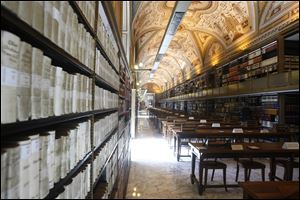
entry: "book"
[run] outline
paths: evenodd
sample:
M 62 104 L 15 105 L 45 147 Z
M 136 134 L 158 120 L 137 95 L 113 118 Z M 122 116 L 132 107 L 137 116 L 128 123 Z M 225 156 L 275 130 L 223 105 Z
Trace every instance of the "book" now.
M 49 94 L 50 82 L 51 74 L 50 76 L 52 66 L 51 64 L 51 60 L 49 57 L 45 56 L 43 56 L 42 76 L 42 82 L 41 101 L 41 116 L 44 117 L 48 117 L 50 113 L 49 110 L 50 96 Z
M 48 155 L 49 149 L 48 151 L 49 145 L 48 147 L 49 141 L 49 134 L 47 133 L 42 133 L 44 134 L 40 134 L 39 140 L 40 146 L 39 153 L 40 153 L 39 172 L 40 176 L 39 177 L 39 186 L 40 184 L 39 191 L 39 197 L 41 198 L 45 198 L 49 191 L 49 184 L 48 165 Z
M 231 149 L 234 150 L 243 150 L 243 145 L 233 144 L 231 144 Z
M 69 91 L 70 83 L 71 75 L 68 73 L 66 73 L 66 74 L 63 87 L 64 87 L 64 97 L 65 95 L 64 102 L 64 112 L 65 114 L 69 113 L 69 99 L 70 99 L 69 95 Z
M 72 112 L 75 113 L 77 112 L 77 99 L 78 93 L 77 95 L 78 91 L 78 80 L 79 76 L 77 73 L 76 76 L 75 74 L 73 78 L 72 91 Z
M 55 163 L 55 151 L 54 153 L 55 147 L 55 131 L 49 131 L 48 134 L 49 134 L 48 139 L 47 159 L 47 167 L 48 173 L 47 171 L 49 184 L 49 189 L 53 187 L 54 185 L 54 181 Z
M 60 29 L 59 23 L 60 19 L 60 11 L 59 13 L 60 2 L 58 1 L 52 1 L 52 10 L 51 15 L 52 13 L 52 17 L 51 38 L 52 42 L 53 42 L 58 45 L 59 41 Z
M 232 133 L 243 133 L 243 129 L 241 128 L 233 128 Z
M 220 123 L 212 123 L 212 127 L 220 127 Z
M 28 120 L 31 115 L 31 76 L 32 54 L 32 46 L 29 44 L 25 42 L 21 42 L 20 49 L 19 61 L 18 76 L 17 100 L 17 117 L 19 121 L 24 121 Z
M 9 32 L 1 30 L 1 123 L 9 123 L 16 122 L 17 116 L 17 103 L 16 101 L 17 97 L 18 75 L 19 58 L 20 48 L 20 38 L 17 36 Z
M 31 109 L 32 119 L 37 119 L 41 118 L 41 106 L 42 108 L 41 99 L 42 72 L 43 66 L 43 52 L 39 49 L 33 47 L 32 50 L 32 56 L 31 75 Z
M 52 8 L 52 2 L 50 1 L 44 1 L 44 29 L 43 33 L 45 37 L 47 37 L 49 39 L 53 38 L 52 37 Z
M 3 149 L 1 149 L 1 199 L 7 199 L 7 180 L 8 166 L 8 162 L 7 151 Z
M 19 1 L 1 1 L 1 5 L 3 5 L 11 11 L 16 14 L 18 13 Z
M 18 14 L 17 15 L 25 22 L 30 25 L 32 25 L 33 11 L 33 1 L 19 1 L 18 12 Z
M 38 199 L 39 197 L 40 184 L 39 180 L 40 176 L 39 170 L 40 164 L 40 144 L 39 135 L 37 134 L 35 135 L 29 136 L 29 137 L 31 141 L 31 162 L 30 167 L 29 184 L 30 198 L 33 199 Z
M 44 2 L 42 1 L 32 1 L 32 27 L 38 31 L 42 34 L 44 34 Z
M 30 190 L 29 186 L 31 169 L 31 140 L 28 138 L 27 138 L 22 141 L 19 141 L 18 144 L 20 148 L 20 169 L 19 174 L 20 194 L 20 198 L 23 199 L 29 199 L 30 197 Z
M 54 100 L 55 102 L 54 97 L 55 83 L 56 71 L 56 67 L 51 65 L 49 77 L 50 84 L 49 89 L 49 109 L 48 107 L 49 116 L 54 116 Z
M 7 167 L 8 165 L 7 172 L 7 199 L 18 199 L 21 197 L 19 196 L 20 192 L 19 176 L 20 168 L 20 146 L 16 144 L 7 145 L 3 146 L 1 144 L 2 148 L 6 149 L 7 153 Z
M 65 46 L 65 40 L 66 30 L 65 26 L 66 28 L 67 15 L 69 4 L 68 2 L 64 1 L 60 1 L 60 5 L 59 9 L 61 17 L 60 16 L 59 25 L 60 29 L 59 30 L 59 43 L 58 43 L 61 48 L 64 48 Z
M 284 149 L 294 149 L 298 150 L 299 148 L 299 143 L 297 142 L 284 142 L 283 146 L 281 147 Z
M 54 68 L 55 72 L 55 78 L 54 95 L 54 115 L 57 116 L 61 115 L 62 113 L 62 93 L 62 85 L 64 80 L 63 79 L 63 73 L 62 68 L 58 67 L 56 67 Z
M 54 178 L 54 183 L 56 183 L 60 180 L 61 168 L 61 161 L 62 163 L 61 159 L 62 145 L 62 140 L 61 136 L 59 132 L 56 132 L 55 137 L 55 146 L 54 144 L 55 148 L 54 153 L 55 154 L 54 159 L 55 157 L 54 161 L 55 165 Z

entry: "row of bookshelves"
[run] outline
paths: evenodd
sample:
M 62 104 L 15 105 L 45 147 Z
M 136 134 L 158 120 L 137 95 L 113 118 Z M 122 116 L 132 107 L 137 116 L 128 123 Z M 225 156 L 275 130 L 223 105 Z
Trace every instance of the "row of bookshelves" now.
M 12 78 L 15 74 L 15 87 L 19 88 L 18 76 L 24 83 L 34 83 L 34 87 L 26 87 L 29 92 L 37 96 L 36 105 L 41 105 L 41 115 L 35 115 L 38 106 L 32 106 L 34 112 L 23 110 L 28 116 L 18 118 L 14 120 L 2 121 L 3 117 L 1 111 L 1 137 L 4 143 L 18 143 L 18 137 L 25 138 L 32 133 L 41 133 L 39 138 L 44 138 L 44 134 L 53 139 L 53 133 L 48 132 L 55 128 L 61 128 L 60 132 L 71 125 L 70 134 L 63 132 L 62 136 L 53 140 L 62 142 L 61 149 L 57 149 L 57 159 L 63 160 L 61 167 L 53 167 L 57 172 L 57 177 L 54 184 L 41 178 L 33 176 L 27 189 L 22 188 L 22 192 L 13 193 L 17 187 L 15 179 L 2 189 L 3 198 L 19 197 L 20 193 L 22 197 L 49 198 L 84 198 L 97 191 L 90 186 L 91 177 L 96 177 L 96 171 L 108 175 L 104 180 L 108 183 L 104 187 L 107 196 L 112 195 L 113 187 L 119 185 L 116 181 L 126 181 L 116 177 L 127 177 L 127 175 L 121 175 L 117 168 L 118 158 L 118 154 L 126 156 L 127 152 L 118 152 L 118 144 L 125 142 L 117 131 L 119 125 L 118 118 L 124 117 L 123 123 L 128 124 L 130 117 L 128 109 L 130 102 L 130 75 L 123 48 L 118 35 L 115 22 L 111 15 L 107 16 L 107 11 L 112 9 L 110 3 L 70 1 L 62 2 L 17 2 L 1 1 L 1 42 L 6 49 L 1 49 L 1 72 L 10 73 Z M 77 141 L 85 142 L 84 149 L 79 145 L 69 145 L 74 139 L 76 124 L 85 121 L 90 124 L 83 134 L 77 134 Z M 40 61 L 40 66 L 48 66 L 35 76 L 26 73 L 26 69 L 34 69 L 32 63 L 20 65 L 19 58 L 23 61 L 34 60 Z M 17 152 L 9 150 L 9 154 L 2 149 L 1 166 L 19 167 L 19 165 L 14 166 L 2 164 L 9 157 L 8 161 L 13 162 L 12 155 L 17 159 Z M 43 99 L 55 94 L 56 89 L 57 102 L 53 109 L 50 105 L 45 106 L 48 110 L 43 109 Z M 71 148 L 81 149 L 78 158 L 69 160 L 65 157 L 73 151 Z M 43 161 L 48 158 L 43 147 L 48 148 L 44 139 L 38 139 L 44 144 L 40 154 Z M 51 70 L 61 83 L 53 84 L 53 91 L 51 87 Z M 5 53 L 13 57 L 18 65 L 12 65 L 8 59 L 4 59 Z M 1 99 L 1 105 L 10 105 L 18 98 L 11 98 L 5 102 Z M 1 97 L 5 96 L 2 89 L 6 84 L 2 84 L 8 76 L 1 76 Z M 16 50 L 20 45 L 24 46 L 22 55 L 15 56 Z M 31 44 L 33 50 L 39 53 L 40 57 L 27 53 Z M 126 107 L 118 108 L 122 97 L 126 102 Z M 98 158 L 102 159 L 99 166 L 92 160 Z M 46 172 L 40 168 L 36 172 L 44 176 Z M 23 101 L 33 99 L 28 95 L 24 95 Z M 8 176 L 13 176 L 12 167 L 8 172 Z M 120 57 L 125 61 L 120 68 Z M 126 140 L 127 144 L 122 146 L 129 146 L 129 140 Z M 127 128 L 121 126 L 122 132 Z M 122 94 L 118 91 L 122 86 Z M 19 72 L 19 66 L 24 70 Z M 55 72 L 61 71 L 61 76 Z M 78 89 L 72 89 L 76 84 Z M 129 148 L 120 148 L 121 151 Z M 128 170 L 122 172 L 129 174 Z M 35 93 L 39 87 L 39 93 Z M 104 162 L 102 158 L 108 158 Z M 48 85 L 50 89 L 46 91 Z M 53 111 L 53 116 L 49 110 Z M 1 170 L 1 174 L 6 170 Z M 43 168 L 47 169 L 43 164 Z
M 204 90 L 214 89 L 241 83 L 251 80 L 267 77 L 272 74 L 275 74 L 293 70 L 298 71 L 299 69 L 299 48 L 298 50 L 299 41 L 292 42 L 288 41 L 284 41 L 284 52 L 280 52 L 280 54 L 284 54 L 282 62 L 283 64 L 279 70 L 278 65 L 280 61 L 278 55 L 279 54 L 277 41 L 274 41 L 251 52 L 243 55 L 227 63 L 217 67 L 211 68 L 201 74 L 162 93 L 159 98 L 162 99 L 170 98 L 182 95 L 194 93 Z

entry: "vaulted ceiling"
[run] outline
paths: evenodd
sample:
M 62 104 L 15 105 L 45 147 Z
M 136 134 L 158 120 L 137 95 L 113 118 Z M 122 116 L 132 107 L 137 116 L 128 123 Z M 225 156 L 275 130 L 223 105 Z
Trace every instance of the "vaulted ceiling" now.
M 299 19 L 299 2 L 294 1 L 192 1 L 177 31 L 170 44 L 166 53 L 160 63 L 158 69 L 155 73 L 151 82 L 159 86 L 163 90 L 166 85 L 175 85 L 200 73 L 211 67 L 218 65 L 222 59 L 247 47 L 257 40 L 263 40 L 262 35 L 271 29 L 289 21 L 291 23 Z M 136 50 L 135 61 L 136 64 L 143 63 L 143 68 L 150 69 L 153 65 L 171 15 L 176 2 L 174 1 L 142 1 L 133 20 L 133 44 Z M 138 73 L 141 86 L 149 83 L 149 70 Z

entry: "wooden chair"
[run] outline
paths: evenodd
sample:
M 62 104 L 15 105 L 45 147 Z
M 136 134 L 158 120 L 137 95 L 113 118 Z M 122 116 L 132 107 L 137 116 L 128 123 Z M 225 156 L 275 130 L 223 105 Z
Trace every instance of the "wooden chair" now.
M 293 160 L 291 161 L 287 159 L 278 159 L 274 161 L 276 166 L 280 166 L 284 168 L 284 174 L 283 179 L 280 178 L 276 176 L 276 167 L 275 167 L 274 171 L 275 169 L 275 178 L 282 181 L 282 180 L 289 181 L 287 180 L 292 180 L 293 176 L 293 169 L 295 168 L 299 168 L 299 162 L 297 162 Z
M 213 170 L 211 178 L 211 181 L 213 181 L 214 173 L 215 170 L 218 169 L 222 169 L 223 171 L 223 180 L 224 186 L 226 193 L 228 190 L 227 191 L 226 178 L 226 170 L 227 166 L 226 164 L 219 161 L 216 161 L 216 159 L 214 160 L 206 160 L 202 161 L 201 166 L 202 169 L 200 170 L 205 170 L 204 183 L 204 191 L 207 185 L 207 182 L 208 170 L 211 169 Z M 200 178 L 202 178 L 201 176 Z
M 252 158 L 250 159 L 245 159 L 241 160 L 237 159 L 237 164 L 236 179 L 236 183 L 238 180 L 240 164 L 244 169 L 244 176 L 245 181 L 249 181 L 250 179 L 251 169 L 261 169 L 262 179 L 262 181 L 265 181 L 265 164 L 252 160 Z

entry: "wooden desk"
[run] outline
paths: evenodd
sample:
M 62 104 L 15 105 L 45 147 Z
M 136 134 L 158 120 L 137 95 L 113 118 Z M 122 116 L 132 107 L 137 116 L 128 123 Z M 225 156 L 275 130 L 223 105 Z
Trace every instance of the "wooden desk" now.
M 198 138 L 204 139 L 219 138 L 240 139 L 244 139 L 248 137 L 249 141 L 253 138 L 259 139 L 274 138 L 278 138 L 276 139 L 284 138 L 286 142 L 287 141 L 292 141 L 294 136 L 295 136 L 295 133 L 282 133 L 277 132 L 261 133 L 260 130 L 256 129 L 248 128 L 243 128 L 243 133 L 232 133 L 232 128 L 229 129 L 220 127 L 221 128 L 205 129 L 197 129 L 193 131 L 185 131 L 183 132 L 173 131 L 174 141 L 174 153 L 176 154 L 177 160 L 178 162 L 181 156 L 182 158 L 181 151 L 181 140 L 184 139 L 190 139 L 195 138 L 200 139 Z
M 206 146 L 201 143 L 188 143 L 192 150 L 191 173 L 190 177 L 192 184 L 197 183 L 199 194 L 202 195 L 203 191 L 203 183 L 202 185 L 203 173 L 202 166 L 201 164 L 205 158 L 247 158 L 251 157 L 256 158 L 254 157 L 261 158 L 270 158 L 270 170 L 269 179 L 274 182 L 276 164 L 275 166 L 275 157 L 285 157 L 291 160 L 295 157 L 299 157 L 299 150 L 292 150 L 282 149 L 283 142 L 279 142 L 275 143 L 238 143 L 243 145 L 243 150 L 232 150 L 230 145 L 210 146 Z M 199 160 L 199 179 L 198 181 L 195 175 L 195 166 L 196 156 Z M 255 150 L 248 148 L 248 145 L 254 145 L 260 148 Z M 223 187 L 223 185 L 209 185 L 205 187 Z M 238 185 L 227 185 L 227 187 L 235 187 Z
M 299 199 L 299 182 L 293 181 L 284 181 L 276 182 L 272 181 L 270 182 L 239 182 L 239 184 L 243 189 L 243 195 L 244 199 Z

